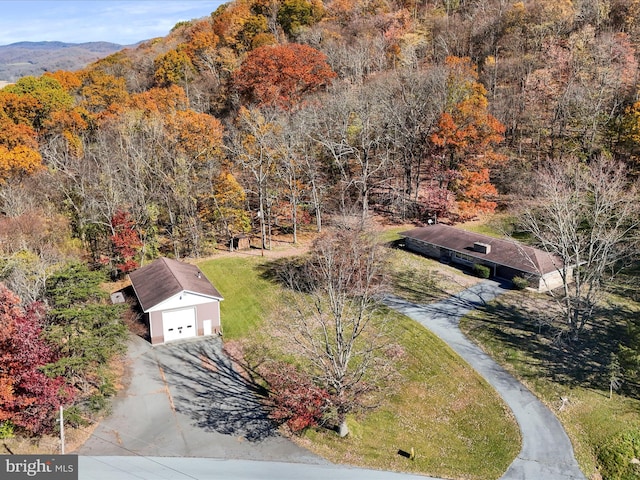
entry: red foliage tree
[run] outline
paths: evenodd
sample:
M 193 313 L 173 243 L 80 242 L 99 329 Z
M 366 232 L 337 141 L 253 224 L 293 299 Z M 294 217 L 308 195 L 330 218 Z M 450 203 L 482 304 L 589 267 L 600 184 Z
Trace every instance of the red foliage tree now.
M 10 421 L 18 427 L 35 434 L 47 433 L 52 430 L 56 413 L 59 407 L 72 401 L 74 393 L 61 376 L 50 378 L 42 372 L 42 367 L 58 359 L 58 353 L 41 338 L 44 309 L 41 303 L 33 303 L 23 308 L 18 297 L 0 283 L 0 421 Z
M 305 429 L 319 424 L 329 403 L 329 395 L 327 391 L 313 384 L 309 378 L 298 372 L 294 366 L 280 362 L 275 362 L 268 365 L 262 365 L 260 373 L 269 385 L 270 417 L 277 422 L 286 424 L 292 432 L 300 432 Z
M 297 44 L 286 45 L 264 46 L 251 51 L 242 65 L 233 75 L 233 80 L 235 87 L 239 92 L 250 100 L 257 102 L 259 106 L 277 106 L 284 109 L 290 109 L 300 102 L 301 98 L 307 93 L 312 92 L 329 83 L 336 75 L 327 62 L 327 56 L 310 46 Z
M 135 258 L 138 251 L 143 245 L 128 212 L 124 211 L 117 211 L 111 221 L 113 234 L 111 240 L 114 252 L 114 256 L 113 260 L 118 274 L 126 274 L 138 268 L 139 264 Z

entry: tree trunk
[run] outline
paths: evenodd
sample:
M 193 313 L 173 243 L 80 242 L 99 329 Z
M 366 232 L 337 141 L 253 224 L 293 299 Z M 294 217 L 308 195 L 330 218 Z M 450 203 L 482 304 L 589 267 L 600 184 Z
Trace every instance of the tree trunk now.
M 341 438 L 342 438 L 346 437 L 349 433 L 349 429 L 347 425 L 346 419 L 343 419 L 340 423 L 338 427 L 338 433 Z

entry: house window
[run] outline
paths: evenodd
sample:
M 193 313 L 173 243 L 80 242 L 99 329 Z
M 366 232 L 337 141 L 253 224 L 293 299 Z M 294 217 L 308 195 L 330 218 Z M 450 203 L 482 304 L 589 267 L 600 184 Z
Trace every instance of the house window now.
M 461 263 L 469 264 L 473 264 L 477 262 L 477 259 L 469 255 L 464 254 L 456 252 L 453 253 L 453 258 L 457 261 Z

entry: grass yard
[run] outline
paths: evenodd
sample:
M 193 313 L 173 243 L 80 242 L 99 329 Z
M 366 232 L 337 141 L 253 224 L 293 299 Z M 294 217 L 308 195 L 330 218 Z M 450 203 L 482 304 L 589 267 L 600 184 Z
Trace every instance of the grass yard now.
M 391 281 L 391 289 L 393 293 L 415 303 L 434 303 L 460 292 L 482 280 L 477 277 L 463 272 L 458 268 L 441 263 L 437 260 L 431 259 L 400 249 L 392 249 L 389 262 Z
M 348 422 L 352 434 L 345 440 L 326 430 L 310 430 L 302 439 L 303 445 L 336 463 L 345 463 L 370 468 L 413 472 L 448 478 L 496 479 L 501 476 L 520 450 L 519 431 L 508 410 L 490 387 L 452 351 L 428 331 L 406 317 L 390 312 L 393 317 L 393 336 L 405 351 L 404 361 L 399 366 L 400 376 L 396 391 L 377 410 L 366 415 L 351 417 Z M 398 454 L 399 449 L 409 453 L 413 447 L 416 460 L 410 460 Z
M 334 433 L 323 429 L 310 430 L 295 440 L 309 449 L 335 462 L 371 468 L 404 471 L 451 478 L 496 479 L 503 473 L 520 450 L 519 431 L 511 415 L 493 389 L 444 344 L 418 324 L 394 312 L 387 312 L 392 323 L 391 336 L 403 353 L 395 365 L 400 379 L 386 391 L 380 392 L 379 408 L 365 414 L 351 416 L 348 420 L 351 434 L 342 440 Z M 217 258 L 200 263 L 200 269 L 213 280 L 225 299 L 220 305 L 225 339 L 266 343 L 260 332 L 267 318 L 280 310 L 280 287 L 263 276 L 268 258 L 235 256 Z M 406 292 L 409 278 L 396 280 L 395 291 L 415 296 L 416 300 L 423 301 L 445 295 L 448 289 L 461 288 L 452 271 L 449 278 L 442 280 L 441 273 L 426 274 L 424 269 L 444 269 L 448 267 L 405 252 L 392 250 L 394 276 L 408 268 L 429 278 L 428 287 L 418 292 Z M 399 454 L 399 450 L 410 452 L 413 447 L 416 456 L 413 461 Z M 270 338 L 269 343 L 276 343 L 278 339 Z M 439 278 L 446 287 L 439 286 Z
M 598 466 L 598 453 L 602 446 L 630 428 L 637 429 L 640 424 L 640 400 L 616 394 L 609 400 L 609 383 L 607 375 L 607 364 L 610 353 L 615 350 L 619 336 L 624 334 L 626 320 L 640 315 L 640 305 L 626 299 L 611 297 L 612 302 L 607 311 L 598 321 L 598 326 L 583 333 L 578 345 L 553 342 L 553 327 L 544 322 L 554 307 L 547 296 L 532 293 L 514 291 L 502 296 L 482 310 L 477 310 L 461 320 L 461 328 L 501 364 L 519 378 L 549 406 L 560 419 L 572 441 L 578 462 L 588 478 L 602 479 Z M 607 477 L 609 478 L 639 478 L 633 477 Z
M 211 279 L 224 298 L 220 305 L 222 326 L 225 339 L 235 340 L 246 337 L 258 328 L 265 317 L 268 313 L 268 309 L 274 307 L 278 287 L 260 276 L 259 268 L 268 260 L 264 257 L 252 256 L 225 256 L 199 264 L 200 268 L 207 277 Z

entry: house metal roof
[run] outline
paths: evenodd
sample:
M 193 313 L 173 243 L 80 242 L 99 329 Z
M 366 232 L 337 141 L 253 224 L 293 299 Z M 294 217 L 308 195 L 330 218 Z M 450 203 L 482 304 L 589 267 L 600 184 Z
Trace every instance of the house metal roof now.
M 475 258 L 528 273 L 542 275 L 550 273 L 562 268 L 563 262 L 559 257 L 539 249 L 524 245 L 514 240 L 501 239 L 463 230 L 443 224 L 438 224 L 414 229 L 400 233 L 401 236 L 427 243 Z M 476 242 L 491 245 L 490 253 L 482 253 L 473 249 Z
M 129 274 L 134 290 L 142 307 L 145 312 L 165 300 L 181 292 L 186 291 L 211 297 L 222 300 L 222 296 L 201 271 L 197 266 L 167 258 L 161 257 L 149 264 Z

